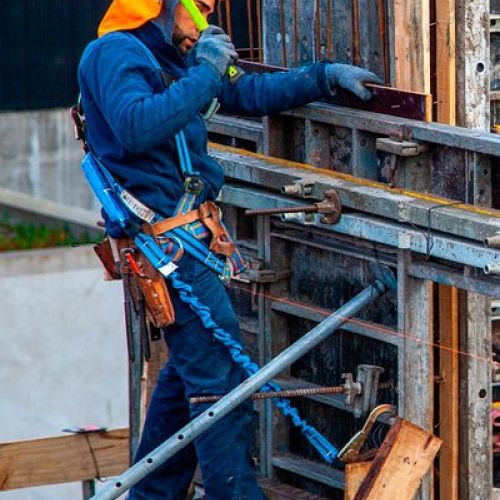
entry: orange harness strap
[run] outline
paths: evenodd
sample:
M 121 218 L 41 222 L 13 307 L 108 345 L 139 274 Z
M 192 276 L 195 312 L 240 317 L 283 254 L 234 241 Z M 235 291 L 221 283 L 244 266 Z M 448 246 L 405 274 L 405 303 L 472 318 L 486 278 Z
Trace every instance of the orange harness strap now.
M 210 250 L 223 255 L 229 257 L 235 252 L 236 248 L 229 235 L 226 229 L 221 222 L 219 208 L 212 201 L 205 201 L 198 209 L 192 210 L 184 214 L 178 215 L 157 223 L 151 226 L 145 226 L 144 229 L 149 232 L 152 226 L 154 236 L 159 236 L 174 229 L 194 222 L 199 221 L 209 230 L 212 236 L 210 246 Z

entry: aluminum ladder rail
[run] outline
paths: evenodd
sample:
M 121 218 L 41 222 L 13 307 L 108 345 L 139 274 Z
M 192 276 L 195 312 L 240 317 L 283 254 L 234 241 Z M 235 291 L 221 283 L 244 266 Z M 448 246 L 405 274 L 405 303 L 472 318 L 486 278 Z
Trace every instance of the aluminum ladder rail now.
M 212 406 L 181 429 L 150 453 L 122 474 L 113 480 L 112 484 L 106 487 L 93 497 L 94 500 L 112 500 L 117 498 L 170 458 L 177 453 L 257 391 L 265 384 L 330 336 L 346 322 L 363 308 L 376 300 L 387 291 L 396 287 L 396 280 L 392 272 L 387 268 L 379 268 L 377 279 L 369 286 L 297 341 L 282 352 L 271 361 Z

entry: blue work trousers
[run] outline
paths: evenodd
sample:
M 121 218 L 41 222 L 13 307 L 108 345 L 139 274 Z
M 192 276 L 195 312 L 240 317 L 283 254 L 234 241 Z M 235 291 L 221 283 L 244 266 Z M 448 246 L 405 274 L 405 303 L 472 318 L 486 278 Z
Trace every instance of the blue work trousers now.
M 176 313 L 176 324 L 164 331 L 169 351 L 169 361 L 161 371 L 149 407 L 136 461 L 142 458 L 210 406 L 210 404 L 189 404 L 188 399 L 195 396 L 225 394 L 244 380 L 245 376 L 241 367 L 233 361 L 226 347 L 215 340 L 193 311 L 181 301 L 177 293 L 170 290 Z M 207 500 L 261 500 L 265 498 L 257 484 L 253 465 L 250 455 L 250 447 L 253 439 L 252 424 L 252 402 L 248 400 L 218 422 L 175 456 L 138 483 L 130 492 L 129 500 L 184 500 L 198 462 L 201 468 Z M 206 266 L 185 255 L 180 262 L 179 271 L 182 280 L 192 286 L 194 293 L 203 304 L 209 307 L 216 322 L 236 339 L 241 342 L 238 322 L 225 287 L 216 274 Z

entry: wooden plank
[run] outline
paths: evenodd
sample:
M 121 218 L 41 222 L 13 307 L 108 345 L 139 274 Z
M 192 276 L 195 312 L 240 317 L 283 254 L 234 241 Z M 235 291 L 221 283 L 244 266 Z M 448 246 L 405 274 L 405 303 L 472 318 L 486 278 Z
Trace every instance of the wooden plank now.
M 330 17 L 329 21 L 331 36 L 330 56 L 333 61 L 340 63 L 353 63 L 352 52 L 353 25 L 352 21 L 353 11 L 353 4 L 352 0 L 327 0 L 330 5 Z
M 345 493 L 344 500 L 354 500 L 356 494 L 367 475 L 371 467 L 372 462 L 362 462 L 358 463 L 348 464 L 347 463 L 345 471 Z
M 395 86 L 404 90 L 420 92 L 427 94 L 431 94 L 430 59 L 430 0 L 413 0 L 411 1 L 400 1 L 394 2 L 393 11 L 395 39 Z
M 491 496 L 492 476 L 492 466 L 490 409 L 491 394 L 490 387 L 491 365 L 488 361 L 491 356 L 491 304 L 488 297 L 471 293 L 460 293 L 461 327 L 461 350 L 468 356 L 461 356 L 460 415 L 460 498 L 488 500 Z M 490 0 L 456 0 L 457 49 L 457 122 L 460 126 L 482 130 L 490 130 L 490 47 L 489 24 Z M 491 166 L 489 160 L 483 155 L 475 153 L 466 153 L 466 163 L 467 201 L 481 206 L 491 206 Z
M 437 63 L 436 74 L 437 85 L 436 90 L 437 112 L 437 121 L 441 123 L 446 123 L 452 125 L 456 125 L 456 68 L 455 45 L 455 0 L 440 0 L 436 2 L 436 59 Z
M 444 440 L 439 462 L 439 486 L 440 498 L 455 500 L 459 498 L 459 363 L 458 355 L 459 345 L 458 289 L 441 285 L 438 294 L 439 328 L 439 369 L 442 380 L 438 387 L 439 395 L 439 435 Z M 456 38 L 455 15 L 455 0 L 441 0 L 435 2 L 436 18 L 436 82 L 437 122 L 456 125 L 456 59 L 455 54 Z M 450 196 L 449 192 L 443 194 Z
M 405 338 L 404 355 L 404 418 L 410 421 L 429 432 L 433 431 L 434 416 L 433 351 L 433 291 L 431 282 L 406 276 L 400 285 L 401 289 L 398 307 L 404 311 L 403 321 Z M 422 490 L 422 498 L 427 499 L 432 498 L 433 480 L 432 474 L 423 481 Z M 418 400 L 418 405 L 414 403 Z
M 456 0 L 456 12 L 457 52 L 456 58 L 457 66 L 457 120 L 459 125 L 469 128 L 490 129 L 490 105 L 489 101 L 490 83 L 490 49 L 489 24 L 490 0 Z
M 262 13 L 263 29 L 263 51 L 265 63 L 273 64 L 279 64 L 286 65 L 286 47 L 283 39 L 282 28 L 284 23 L 281 18 L 283 13 L 280 9 L 280 0 L 268 0 Z M 242 61 L 238 62 L 240 66 Z
M 319 33 L 316 33 L 315 12 L 315 1 L 311 0 L 306 2 L 293 0 L 284 0 L 289 2 L 289 5 L 286 5 L 288 11 L 293 10 L 295 16 L 293 21 L 294 33 L 291 42 L 295 56 L 294 66 L 304 66 L 311 63 L 315 60 L 315 45 L 316 37 L 319 37 Z M 293 1 L 296 6 L 292 9 L 288 8 Z M 292 66 L 289 62 L 288 67 Z
M 458 482 L 459 478 L 459 359 L 458 355 L 459 349 L 459 310 L 458 292 L 456 288 L 440 285 L 439 290 L 439 349 L 440 371 L 441 380 L 439 386 L 439 435 L 444 440 L 439 460 L 440 498 L 454 500 L 459 498 Z
M 491 364 L 489 360 L 491 356 L 491 303 L 488 297 L 472 293 L 461 293 L 462 333 L 460 350 L 468 354 L 460 357 L 461 364 L 460 368 L 462 376 L 460 391 L 461 444 L 460 449 L 460 499 L 474 499 L 489 500 L 491 492 L 492 481 L 491 425 L 490 408 L 492 396 L 490 388 L 491 378 Z
M 388 81 L 385 57 L 387 40 L 386 31 L 386 12 L 384 0 L 359 0 L 360 9 L 359 22 L 359 30 L 361 41 L 360 50 L 361 62 L 361 66 L 370 70 L 378 74 L 384 81 Z
M 387 435 L 366 477 L 360 486 L 354 500 L 372 500 L 389 499 L 412 500 L 420 485 L 423 477 L 430 469 L 441 444 L 441 440 L 405 420 L 397 419 Z
M 128 429 L 117 429 L 102 433 L 79 434 L 61 437 L 55 437 L 0 444 L 0 491 L 51 484 L 83 481 L 99 477 L 108 477 L 118 475 L 128 467 L 129 461 L 129 436 Z

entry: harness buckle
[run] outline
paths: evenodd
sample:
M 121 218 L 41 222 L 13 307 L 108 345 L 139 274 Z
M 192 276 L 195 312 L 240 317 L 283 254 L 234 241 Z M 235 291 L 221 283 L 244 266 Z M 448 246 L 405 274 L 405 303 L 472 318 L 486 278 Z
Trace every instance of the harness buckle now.
M 197 196 L 200 195 L 204 188 L 204 184 L 200 177 L 196 176 L 191 176 L 186 178 L 184 184 L 184 188 L 186 193 L 193 194 Z
M 205 263 L 213 268 L 216 267 L 220 267 L 222 264 L 221 260 L 213 253 L 209 252 L 206 257 L 205 259 Z

